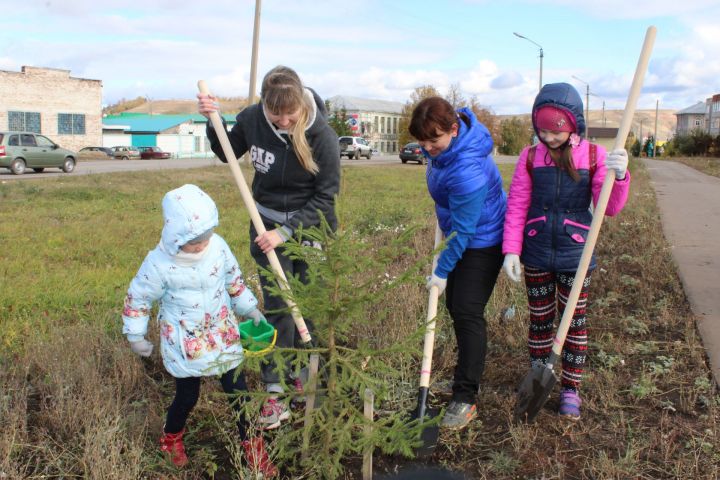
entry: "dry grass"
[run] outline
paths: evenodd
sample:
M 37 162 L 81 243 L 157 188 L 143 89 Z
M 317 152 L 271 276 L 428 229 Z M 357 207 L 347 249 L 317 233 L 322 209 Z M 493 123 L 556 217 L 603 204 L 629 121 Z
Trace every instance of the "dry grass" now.
M 720 158 L 704 157 L 673 157 L 668 160 L 670 160 L 682 163 L 711 176 L 720 177 Z
M 4 395 L 1 416 L 4 424 L 0 430 L 0 472 L 8 478 L 65 477 L 138 479 L 146 463 L 143 459 L 148 427 L 157 427 L 158 420 L 150 406 L 158 402 L 158 392 L 147 379 L 139 360 L 128 357 L 125 346 L 110 339 L 107 334 L 96 327 L 84 325 L 56 328 L 53 341 L 29 340 L 23 353 L 7 361 L 2 378 Z
M 157 231 L 158 200 L 168 187 L 191 179 L 212 192 L 223 212 L 223 234 L 246 266 L 251 263 L 243 255 L 247 219 L 238 220 L 236 191 L 228 184 L 225 172 L 158 174 L 140 196 L 135 192 L 143 175 L 105 187 L 98 179 L 74 179 L 72 184 L 27 184 L 2 193 L 5 202 L 29 205 L 28 198 L 46 196 L 50 205 L 59 194 L 89 211 L 48 214 L 67 229 L 77 223 L 75 234 L 90 235 L 98 221 L 105 225 L 96 245 L 88 245 L 83 255 L 70 254 L 60 260 L 65 269 L 72 269 L 77 280 L 68 279 L 54 291 L 47 284 L 38 290 L 48 294 L 27 302 L 24 296 L 4 298 L 0 318 L 6 332 L 15 332 L 0 355 L 0 478 L 247 478 L 240 468 L 233 424 L 225 400 L 216 398 L 219 390 L 213 378 L 204 383 L 201 398 L 192 416 L 187 445 L 193 463 L 180 473 L 161 458 L 156 443 L 174 386 L 157 356 L 145 361 L 132 356 L 116 324 L 123 290 Z M 598 248 L 599 267 L 594 276 L 589 309 L 590 355 L 583 390 L 583 418 L 577 424 L 562 420 L 556 416 L 557 391 L 533 425 L 514 424 L 511 420 L 516 383 L 527 373 L 527 312 L 523 289 L 501 276 L 487 311 L 490 342 L 478 420 L 461 433 L 446 433 L 430 462 L 465 472 L 470 479 L 558 478 L 558 479 L 713 478 L 720 476 L 720 405 L 707 368 L 705 355 L 673 264 L 669 247 L 659 234 L 659 217 L 647 173 L 641 166 L 633 169 L 633 191 L 626 211 L 606 221 Z M 416 222 L 423 224 L 409 245 L 419 256 L 431 252 L 432 220 L 420 168 L 347 169 L 341 210 L 346 227 L 379 246 L 394 234 L 392 226 Z M 378 324 L 362 334 L 390 344 L 413 332 L 426 313 L 426 293 L 419 279 L 387 299 Z M 456 344 L 446 314 L 441 308 L 431 399 L 435 407 L 447 402 Z M 394 387 L 398 403 L 413 403 L 417 387 L 418 358 L 395 358 L 404 379 Z M 116 214 L 126 223 L 128 213 L 117 213 L 116 203 L 133 212 L 146 211 L 150 219 L 128 234 L 111 219 Z M 32 233 L 39 238 L 47 238 L 48 249 L 39 252 L 50 262 L 57 240 L 49 231 Z M 376 472 L 406 464 L 404 460 L 378 457 Z M 21 266 L 4 265 L 4 273 L 22 275 L 22 265 L 35 271 L 41 268 L 24 259 Z M 347 478 L 359 478 L 356 458 L 348 458 Z M 396 185 L 370 201 L 384 183 L 407 181 L 410 187 Z M 416 259 L 388 266 L 388 276 L 401 271 Z M 507 319 L 502 315 L 506 307 L 516 306 L 516 317 Z M 85 271 L 111 272 L 106 276 L 84 277 Z M 109 260 L 99 253 L 119 245 Z M 23 327 L 9 331 L 7 324 L 21 321 Z M 113 271 L 115 262 L 132 264 Z

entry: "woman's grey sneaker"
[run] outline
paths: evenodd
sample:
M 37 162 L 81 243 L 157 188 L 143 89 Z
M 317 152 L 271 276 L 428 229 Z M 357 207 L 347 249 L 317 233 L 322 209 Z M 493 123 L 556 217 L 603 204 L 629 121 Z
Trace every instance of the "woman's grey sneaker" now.
M 441 423 L 441 427 L 454 430 L 466 427 L 477 415 L 477 409 L 475 404 L 456 401 L 451 401 L 445 413 Z

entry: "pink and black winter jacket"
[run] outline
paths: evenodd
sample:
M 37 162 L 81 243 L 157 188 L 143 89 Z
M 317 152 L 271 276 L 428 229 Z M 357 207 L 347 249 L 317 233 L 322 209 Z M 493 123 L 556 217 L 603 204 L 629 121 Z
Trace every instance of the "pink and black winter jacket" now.
M 590 143 L 584 139 L 577 145 L 572 147 L 572 158 L 581 180 L 575 182 L 566 172 L 559 169 L 551 158 L 547 147 L 541 143 L 537 144 L 531 170 L 526 163 L 530 147 L 526 147 L 519 157 L 510 187 L 503 236 L 503 254 L 520 254 L 522 264 L 552 272 L 574 272 L 577 268 L 593 215 L 589 210 L 591 200 L 596 205 L 607 170 L 605 163 L 606 151 L 602 146 L 597 145 L 596 168 L 591 177 L 590 158 Z M 630 175 L 628 170 L 625 179 L 614 183 L 605 215 L 613 216 L 620 212 L 625 204 L 629 193 Z M 593 270 L 596 265 L 594 256 L 588 269 Z

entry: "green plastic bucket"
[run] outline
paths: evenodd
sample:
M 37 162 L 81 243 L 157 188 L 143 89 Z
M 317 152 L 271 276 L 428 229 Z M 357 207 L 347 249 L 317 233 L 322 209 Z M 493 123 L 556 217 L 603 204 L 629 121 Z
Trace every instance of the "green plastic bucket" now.
M 240 323 L 239 326 L 242 346 L 246 350 L 248 355 L 260 355 L 269 351 L 274 347 L 276 340 L 277 332 L 275 328 L 265 320 L 261 320 L 259 324 L 255 326 L 252 319 Z

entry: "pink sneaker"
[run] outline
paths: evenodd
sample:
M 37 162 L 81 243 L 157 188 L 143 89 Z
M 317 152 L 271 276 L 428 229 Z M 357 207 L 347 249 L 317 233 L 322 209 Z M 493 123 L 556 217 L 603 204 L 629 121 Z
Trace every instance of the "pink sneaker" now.
M 290 419 L 290 412 L 285 404 L 281 402 L 275 397 L 268 397 L 262 407 L 259 422 L 261 425 L 261 429 L 265 430 L 269 430 L 277 428 L 281 425 L 281 422 Z
M 293 386 L 294 392 L 291 401 L 291 407 L 296 408 L 301 408 L 306 402 L 306 398 L 303 383 L 300 377 L 293 379 Z

